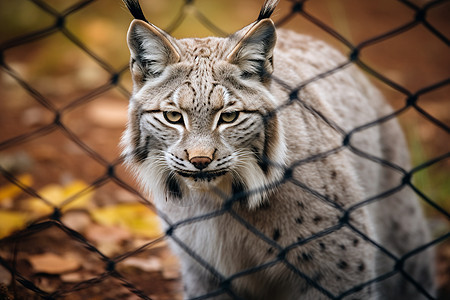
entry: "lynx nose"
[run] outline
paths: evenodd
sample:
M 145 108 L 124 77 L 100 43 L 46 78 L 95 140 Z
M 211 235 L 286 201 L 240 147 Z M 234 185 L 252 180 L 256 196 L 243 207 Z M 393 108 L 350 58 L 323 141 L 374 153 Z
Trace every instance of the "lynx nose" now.
M 205 168 L 210 164 L 212 160 L 208 157 L 204 156 L 196 156 L 198 157 L 194 157 L 189 160 L 197 169 L 201 170 Z

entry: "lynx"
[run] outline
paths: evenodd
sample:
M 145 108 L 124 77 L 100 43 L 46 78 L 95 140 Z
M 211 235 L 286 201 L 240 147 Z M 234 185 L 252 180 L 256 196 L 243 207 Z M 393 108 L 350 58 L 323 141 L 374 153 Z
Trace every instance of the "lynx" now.
M 270 17 L 278 1 L 266 0 L 255 22 L 225 38 L 216 37 L 176 39 L 147 21 L 138 1 L 124 1 L 134 18 L 128 31 L 127 40 L 131 55 L 130 67 L 133 81 L 133 91 L 129 106 L 129 121 L 122 140 L 125 161 L 146 193 L 150 194 L 164 222 L 171 248 L 180 257 L 185 298 L 219 299 L 422 299 L 434 294 L 432 256 L 427 250 L 411 251 L 429 242 L 430 238 L 418 201 L 408 184 L 409 159 L 404 138 L 396 120 L 388 117 L 375 125 L 363 126 L 391 114 L 391 109 L 380 93 L 347 58 L 323 42 L 286 30 L 276 29 Z

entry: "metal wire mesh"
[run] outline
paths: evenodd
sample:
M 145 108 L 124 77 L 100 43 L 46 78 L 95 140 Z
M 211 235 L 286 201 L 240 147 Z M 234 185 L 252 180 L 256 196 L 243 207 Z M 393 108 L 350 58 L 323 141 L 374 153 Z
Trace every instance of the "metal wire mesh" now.
M 75 144 L 78 149 L 101 166 L 104 173 L 92 180 L 89 186 L 64 201 L 61 206 L 55 206 L 35 189 L 20 180 L 17 174 L 0 165 L 0 172 L 6 182 L 10 182 L 32 197 L 38 198 L 54 209 L 48 216 L 36 220 L 26 228 L 0 240 L 1 247 L 15 245 L 23 239 L 50 228 L 56 228 L 65 234 L 65 239 L 76 242 L 85 248 L 89 256 L 93 256 L 104 262 L 104 269 L 93 278 L 79 282 L 69 288 L 48 292 L 39 287 L 34 280 L 18 272 L 13 259 L 0 255 L 0 264 L 10 272 L 21 289 L 25 288 L 44 299 L 61 299 L 94 286 L 110 278 L 115 278 L 131 293 L 142 299 L 152 299 L 117 269 L 116 265 L 125 259 L 135 255 L 165 239 L 172 239 L 222 283 L 220 289 L 200 298 L 205 299 L 226 293 L 237 298 L 230 285 L 233 280 L 259 270 L 281 263 L 331 299 L 340 299 L 376 282 L 400 273 L 430 300 L 434 298 L 402 269 L 402 262 L 412 256 L 449 238 L 450 233 L 445 232 L 430 242 L 402 256 L 398 257 L 367 237 L 349 222 L 349 217 L 356 209 L 381 199 L 405 186 L 411 187 L 425 204 L 429 205 L 442 218 L 450 220 L 450 213 L 415 185 L 412 179 L 417 173 L 449 158 L 450 152 L 439 155 L 417 165 L 410 170 L 404 170 L 390 162 L 371 155 L 354 147 L 351 142 L 352 135 L 400 115 L 408 110 L 414 110 L 434 126 L 440 128 L 448 135 L 450 129 L 444 122 L 424 109 L 421 102 L 424 96 L 449 85 L 450 79 L 445 78 L 416 91 L 412 91 L 377 71 L 361 58 L 362 51 L 384 41 L 395 39 L 417 27 L 422 26 L 441 43 L 448 46 L 450 40 L 428 19 L 429 12 L 446 4 L 448 0 L 428 1 L 421 5 L 405 0 L 396 2 L 414 15 L 411 20 L 357 44 L 351 42 L 308 10 L 309 1 L 290 1 L 291 11 L 278 18 L 277 26 L 282 27 L 295 18 L 302 18 L 327 34 L 344 48 L 348 54 L 346 62 L 290 89 L 290 102 L 299 103 L 342 135 L 342 145 L 324 153 L 320 153 L 296 163 L 291 168 L 332 155 L 347 148 L 357 155 L 396 170 L 404 175 L 402 184 L 382 194 L 363 201 L 347 209 L 338 206 L 326 196 L 321 195 L 301 182 L 297 182 L 286 172 L 283 181 L 290 181 L 342 212 L 342 218 L 333 226 L 284 248 L 280 246 L 271 238 L 261 233 L 234 210 L 232 205 L 241 195 L 237 195 L 226 203 L 222 210 L 170 225 L 163 236 L 133 250 L 114 257 L 106 256 L 85 237 L 61 221 L 64 207 L 82 196 L 111 182 L 133 194 L 150 209 L 154 209 L 151 203 L 116 173 L 123 160 L 119 157 L 108 159 L 88 145 L 67 125 L 66 116 L 72 111 L 89 103 L 114 88 L 128 98 L 130 94 L 123 82 L 128 73 L 128 63 L 118 67 L 99 56 L 67 27 L 68 18 L 81 11 L 90 9 L 95 0 L 79 1 L 59 12 L 44 0 L 28 0 L 53 20 L 52 24 L 42 29 L 10 39 L 0 45 L 0 64 L 2 72 L 10 76 L 23 90 L 52 115 L 52 121 L 33 130 L 0 140 L 0 151 L 20 149 L 23 144 L 39 139 L 57 131 Z M 294 266 L 285 258 L 287 253 L 296 247 L 330 234 L 344 227 L 348 227 L 396 262 L 396 266 L 391 272 L 357 286 L 340 295 L 334 295 Z M 51 36 L 61 33 L 72 45 L 85 53 L 109 75 L 106 82 L 59 106 L 22 75 L 8 60 L 7 52 Z M 397 92 L 405 102 L 392 113 L 348 131 L 343 129 L 301 100 L 297 93 L 306 85 L 339 71 L 351 64 L 356 64 L 379 82 Z M 214 269 L 212 265 L 197 254 L 174 235 L 179 228 L 220 216 L 227 214 L 279 252 L 276 259 L 265 264 L 233 275 L 227 278 Z M 174 32 L 188 15 L 193 16 L 211 31 L 221 36 L 227 33 L 196 8 L 196 1 L 185 0 L 178 9 L 177 17 L 165 28 L 169 33 Z M 14 101 L 14 99 L 3 99 L 0 101 Z

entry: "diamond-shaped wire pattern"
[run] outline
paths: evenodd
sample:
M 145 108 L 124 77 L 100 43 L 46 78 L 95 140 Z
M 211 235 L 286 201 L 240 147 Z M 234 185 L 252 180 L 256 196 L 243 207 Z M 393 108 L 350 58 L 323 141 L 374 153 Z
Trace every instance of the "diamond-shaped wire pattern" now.
M 449 110 L 448 99 L 442 99 L 437 108 L 427 104 L 429 96 L 448 88 L 450 81 L 445 71 L 425 79 L 426 85 L 416 85 L 414 90 L 402 82 L 403 70 L 387 72 L 378 66 L 376 59 L 365 59 L 365 53 L 416 30 L 433 37 L 436 46 L 448 49 L 449 41 L 446 31 L 449 24 L 434 18 L 437 10 L 449 10 L 449 0 L 425 1 L 382 1 L 376 4 L 368 1 L 367 7 L 381 14 L 383 5 L 395 5 L 395 11 L 403 10 L 401 21 L 390 19 L 395 25 L 380 33 L 363 38 L 349 34 L 345 24 L 322 19 L 316 13 L 327 1 L 301 0 L 280 1 L 283 8 L 275 17 L 277 26 L 302 30 L 295 21 L 305 24 L 347 53 L 347 59 L 344 63 L 290 89 L 289 109 L 300 106 L 336 130 L 342 137 L 342 146 L 320 153 L 289 166 L 290 170 L 309 162 L 328 157 L 347 149 L 359 156 L 400 172 L 404 176 L 401 185 L 348 208 L 337 205 L 330 199 L 291 177 L 288 169 L 283 180 L 296 185 L 341 213 L 341 219 L 333 225 L 284 248 L 255 228 L 234 210 L 232 205 L 237 199 L 231 199 L 218 211 L 174 224 L 161 236 L 118 256 L 106 255 L 86 237 L 63 222 L 67 206 L 93 191 L 101 192 L 108 197 L 116 197 L 117 193 L 154 211 L 153 205 L 135 189 L 121 166 L 122 160 L 118 151 L 101 153 L 108 143 L 103 136 L 91 137 L 98 133 L 80 125 L 89 114 L 89 105 L 110 100 L 123 110 L 130 93 L 127 55 L 109 62 L 98 49 L 114 47 L 118 39 L 124 48 L 127 23 L 116 24 L 122 31 L 120 36 L 104 29 L 101 22 L 109 16 L 96 10 L 106 5 L 122 7 L 121 1 L 85 0 L 62 5 L 43 0 L 17 1 L 15 12 L 30 5 L 42 15 L 44 27 L 24 33 L 19 29 L 14 29 L 17 33 L 0 43 L 0 66 L 2 71 L 1 114 L 4 119 L 0 124 L 6 132 L 0 135 L 0 155 L 5 156 L 30 150 L 37 151 L 39 158 L 33 168 L 39 168 L 37 186 L 60 180 L 53 178 L 65 172 L 61 168 L 73 168 L 73 172 L 90 183 L 57 206 L 40 194 L 39 189 L 21 179 L 18 172 L 1 161 L 0 170 L 3 184 L 11 183 L 21 189 L 24 195 L 40 199 L 52 212 L 34 219 L 27 227 L 2 238 L 0 242 L 0 265 L 12 274 L 14 290 L 24 289 L 44 299 L 62 299 L 102 284 L 113 284 L 126 288 L 124 293 L 132 294 L 142 299 L 152 299 L 118 267 L 123 261 L 159 244 L 166 239 L 172 239 L 222 283 L 220 289 L 200 298 L 205 299 L 223 294 L 234 295 L 230 283 L 236 279 L 277 264 L 282 264 L 330 299 L 341 299 L 373 283 L 398 274 L 404 276 L 428 299 L 434 298 L 402 269 L 402 263 L 408 258 L 450 238 L 448 227 L 450 215 L 444 202 L 435 198 L 435 194 L 422 190 L 413 178 L 436 166 L 448 166 L 448 141 L 430 156 L 423 158 L 410 170 L 404 170 L 391 163 L 353 146 L 350 139 L 357 134 L 363 134 L 366 129 L 413 112 L 421 118 L 421 123 L 445 140 L 450 132 L 447 119 L 440 116 L 439 111 Z M 369 242 L 392 259 L 396 267 L 390 272 L 346 291 L 340 295 L 334 295 L 293 265 L 288 258 L 289 252 L 295 248 L 344 228 L 350 230 Z M 349 221 L 352 211 L 379 200 L 405 186 L 412 188 L 433 216 L 447 224 L 431 242 L 399 258 L 367 237 Z M 305 86 L 341 70 L 351 64 L 357 64 L 378 85 L 387 90 L 388 98 L 396 98 L 394 113 L 346 131 L 301 100 L 299 94 Z M 227 278 L 180 240 L 176 234 L 178 228 L 208 221 L 225 215 L 239 223 L 279 253 L 274 260 Z M 25 269 L 17 265 L 17 250 L 25 240 L 47 230 L 53 230 L 62 243 L 75 244 L 83 248 L 83 256 L 89 256 L 89 260 L 102 262 L 103 268 L 87 279 L 81 279 L 75 284 L 50 292 L 26 273 Z M 178 34 L 186 19 L 194 19 L 215 35 L 225 36 L 231 29 L 222 29 L 196 1 L 185 0 L 172 10 L 173 19 L 165 21 L 166 32 Z M 50 59 L 43 54 L 47 47 L 56 47 L 52 71 L 48 79 L 35 76 L 37 60 Z M 103 43 L 91 47 L 84 39 L 89 30 L 98 31 L 96 36 L 105 36 Z M 92 118 L 117 132 L 125 127 L 125 123 L 108 125 L 108 120 L 101 119 L 102 112 L 100 108 Z M 51 159 L 58 156 L 58 152 L 66 152 L 67 157 L 73 157 L 72 164 Z M 72 68 L 80 80 L 65 74 L 59 64 Z M 25 122 L 28 129 L 15 129 L 11 122 Z M 86 55 L 88 63 L 77 66 L 77 60 Z M 127 10 L 123 9 L 111 16 L 128 15 Z M 247 1 L 257 8 L 263 1 Z M 95 165 L 92 170 L 83 166 L 83 161 L 89 161 L 89 166 Z M 84 17 L 92 26 L 81 26 Z M 57 35 L 65 44 L 51 40 Z M 330 10 L 338 7 L 329 0 Z M 162 9 L 155 0 L 155 10 Z M 110 56 L 118 53 L 108 48 Z M 416 76 L 421 76 L 421 70 L 416 70 Z M 116 134 L 113 139 L 116 144 L 119 138 Z M 34 116 L 37 111 L 40 118 L 26 117 Z M 448 56 L 441 61 L 448 64 Z M 30 97 L 35 102 L 30 106 Z

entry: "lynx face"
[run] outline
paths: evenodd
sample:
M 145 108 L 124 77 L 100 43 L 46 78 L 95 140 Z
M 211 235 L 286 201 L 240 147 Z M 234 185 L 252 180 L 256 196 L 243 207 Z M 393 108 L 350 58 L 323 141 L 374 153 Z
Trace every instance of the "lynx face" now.
M 122 140 L 126 162 L 134 168 L 142 185 L 158 199 L 176 200 L 180 203 L 187 202 L 197 192 L 209 192 L 219 197 L 210 197 L 221 201 L 244 191 L 249 191 L 248 206 L 255 207 L 260 204 L 268 191 L 266 187 L 274 183 L 282 174 L 285 150 L 282 140 L 282 131 L 275 113 L 275 102 L 267 89 L 272 71 L 272 52 L 275 42 L 275 31 L 272 21 L 267 19 L 251 25 L 225 39 L 217 38 L 175 40 L 152 25 L 136 20 L 131 24 L 128 34 L 128 42 L 131 53 L 131 68 L 134 84 L 134 88 L 129 110 L 129 124 Z

